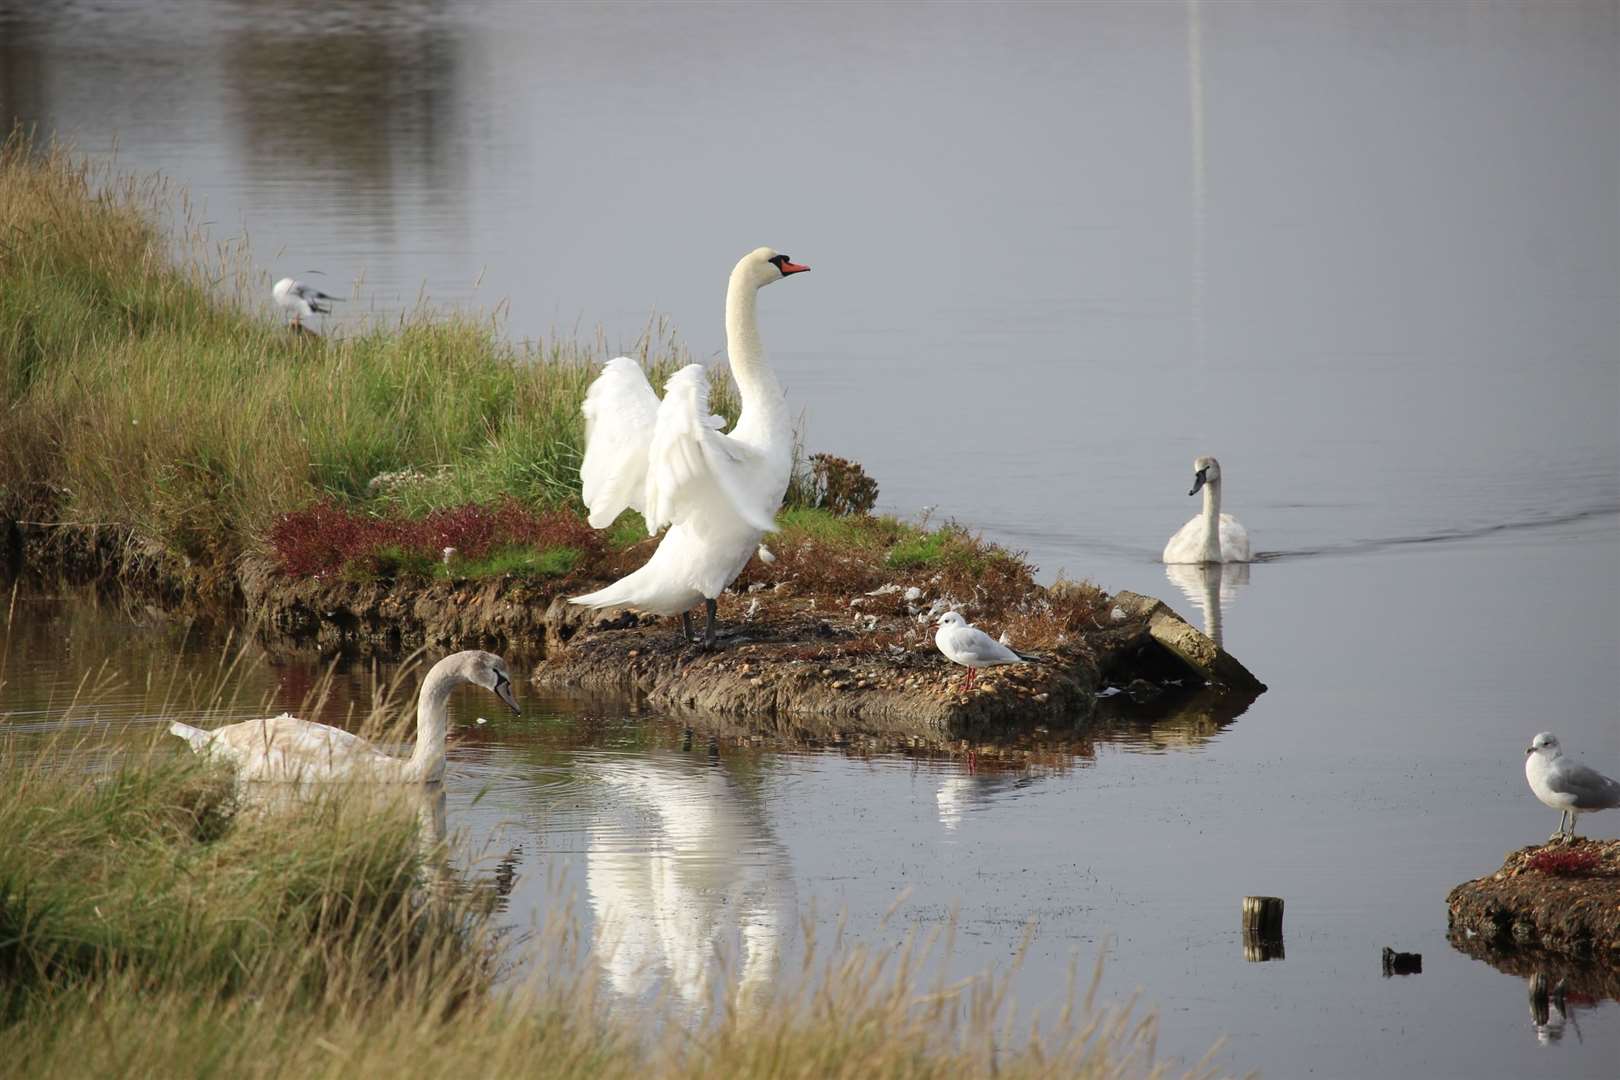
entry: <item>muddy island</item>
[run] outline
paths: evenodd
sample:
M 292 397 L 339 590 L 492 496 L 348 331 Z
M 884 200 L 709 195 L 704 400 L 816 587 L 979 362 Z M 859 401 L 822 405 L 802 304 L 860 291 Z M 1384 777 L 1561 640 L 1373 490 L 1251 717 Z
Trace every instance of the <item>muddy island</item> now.
M 1462 950 L 1502 966 L 1506 957 L 1523 953 L 1527 967 L 1545 967 L 1536 954 L 1555 954 L 1568 958 L 1620 961 L 1620 840 L 1581 840 L 1530 846 L 1511 852 L 1496 873 L 1456 886 L 1447 897 L 1450 939 Z

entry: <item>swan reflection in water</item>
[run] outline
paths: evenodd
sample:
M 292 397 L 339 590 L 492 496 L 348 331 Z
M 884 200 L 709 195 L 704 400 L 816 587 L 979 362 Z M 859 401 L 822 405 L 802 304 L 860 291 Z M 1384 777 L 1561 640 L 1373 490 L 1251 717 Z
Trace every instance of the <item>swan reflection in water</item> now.
M 1204 632 L 1219 646 L 1224 647 L 1222 628 L 1223 605 L 1234 601 L 1238 591 L 1250 583 L 1250 563 L 1217 563 L 1195 564 L 1165 564 L 1166 575 L 1203 614 Z
M 743 1010 L 762 1005 L 776 974 L 783 938 L 797 927 L 797 904 L 786 852 L 770 830 L 759 794 L 721 766 L 682 755 L 594 762 L 595 777 L 610 788 L 600 806 L 586 865 L 587 893 L 596 924 L 597 948 L 609 987 L 626 998 L 641 999 L 660 991 L 695 1011 L 711 1003 L 725 965 L 736 965 L 736 1005 Z

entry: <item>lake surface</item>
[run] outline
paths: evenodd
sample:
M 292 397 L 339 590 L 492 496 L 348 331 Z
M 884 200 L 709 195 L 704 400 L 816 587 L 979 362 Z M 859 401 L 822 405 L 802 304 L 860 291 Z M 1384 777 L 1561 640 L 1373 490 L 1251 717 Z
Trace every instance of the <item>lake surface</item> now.
M 958 519 L 1058 572 L 1163 596 L 1201 622 L 1217 600 L 1224 641 L 1272 690 L 1220 731 L 1129 725 L 1040 753 L 1026 770 L 969 770 L 925 754 L 725 744 L 718 762 L 681 749 L 681 726 L 604 702 L 537 699 L 514 721 L 469 698 L 447 788 L 450 827 L 516 870 L 509 917 L 524 926 L 564 888 L 584 920 L 621 919 L 609 987 L 636 999 L 650 972 L 688 996 L 693 966 L 720 939 L 754 978 L 794 959 L 803 916 L 878 943 L 957 915 L 959 967 L 1007 964 L 1030 918 L 1039 929 L 1016 986 L 1027 1007 L 1061 996 L 1071 958 L 1109 957 L 1104 989 L 1162 1009 L 1164 1052 L 1194 1059 L 1223 1034 L 1222 1065 L 1275 1075 L 1609 1076 L 1620 1057 L 1620 1005 L 1582 1006 L 1561 1039 L 1537 1038 L 1519 980 L 1450 949 L 1443 895 L 1557 824 L 1523 784 L 1523 747 L 1544 728 L 1597 767 L 1620 773 L 1620 142 L 1620 7 L 1616 3 L 754 7 L 317 3 L 195 5 L 154 1 L 0 11 L 0 118 L 15 116 L 134 170 L 163 170 L 201 201 L 218 237 L 247 233 L 267 278 L 318 269 L 354 319 L 430 302 L 500 311 L 515 338 L 602 327 L 609 342 L 632 341 L 654 311 L 669 316 L 700 358 L 721 355 L 723 280 L 741 252 L 768 243 L 816 269 L 764 294 L 762 329 L 814 448 L 859 459 L 882 484 L 884 508 Z M 218 684 L 230 716 L 298 705 L 322 670 L 315 659 L 281 656 L 226 674 L 215 634 L 74 597 L 24 597 L 9 632 L 0 709 L 11 726 L 71 722 L 167 719 Z M 1202 452 L 1221 457 L 1227 503 L 1269 559 L 1214 583 L 1168 579 L 1156 553 L 1195 508 L 1188 463 Z M 1258 892 L 1287 898 L 1286 960 L 1243 961 L 1237 902 Z M 334 709 L 368 700 L 373 675 L 357 661 L 339 673 Z M 1381 946 L 1424 953 L 1422 975 L 1382 979 Z M 1598 815 L 1582 831 L 1613 837 L 1620 823 Z

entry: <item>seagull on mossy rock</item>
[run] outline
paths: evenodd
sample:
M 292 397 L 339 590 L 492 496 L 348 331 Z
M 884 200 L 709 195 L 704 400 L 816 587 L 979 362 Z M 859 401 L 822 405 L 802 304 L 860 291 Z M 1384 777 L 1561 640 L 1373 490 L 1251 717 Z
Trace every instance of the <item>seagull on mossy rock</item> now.
M 331 312 L 330 301 L 342 301 L 344 298 L 332 296 L 289 277 L 284 277 L 273 285 L 273 296 L 277 305 L 293 312 L 292 326 L 302 330 L 302 318 Z
M 951 610 L 940 616 L 935 625 L 937 629 L 935 641 L 941 653 L 953 662 L 967 667 L 968 673 L 962 689 L 970 689 L 974 684 L 978 668 L 1024 663 L 1037 659 L 1035 655 L 1018 652 L 968 623 L 960 613 Z
M 1549 838 L 1549 843 L 1564 838 L 1567 823 L 1567 838 L 1574 841 L 1576 820 L 1581 813 L 1595 812 L 1620 806 L 1620 783 L 1565 756 L 1557 737 L 1548 731 L 1536 735 L 1526 753 L 1525 771 L 1528 783 L 1536 797 L 1547 806 L 1561 811 L 1559 831 Z

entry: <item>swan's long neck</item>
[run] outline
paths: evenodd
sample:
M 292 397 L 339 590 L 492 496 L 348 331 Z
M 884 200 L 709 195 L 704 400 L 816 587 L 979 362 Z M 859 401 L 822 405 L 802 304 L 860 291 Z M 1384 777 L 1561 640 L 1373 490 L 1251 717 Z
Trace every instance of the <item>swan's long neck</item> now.
M 758 286 L 748 279 L 748 271 L 740 266 L 731 276 L 728 286 L 726 306 L 727 348 L 731 371 L 739 387 L 742 412 L 732 434 L 750 442 L 762 443 L 774 432 L 791 429 L 785 397 L 773 373 L 766 363 L 758 327 L 756 309 Z
M 416 738 L 412 754 L 402 767 L 406 780 L 425 781 L 435 780 L 442 776 L 446 756 L 445 751 L 448 723 L 448 699 L 453 689 L 465 679 L 437 666 L 427 675 L 419 694 Z
M 1214 563 L 1221 562 L 1221 550 L 1219 524 L 1221 499 L 1220 492 L 1220 480 L 1206 482 L 1203 488 L 1203 535 L 1202 554 L 1204 561 Z

